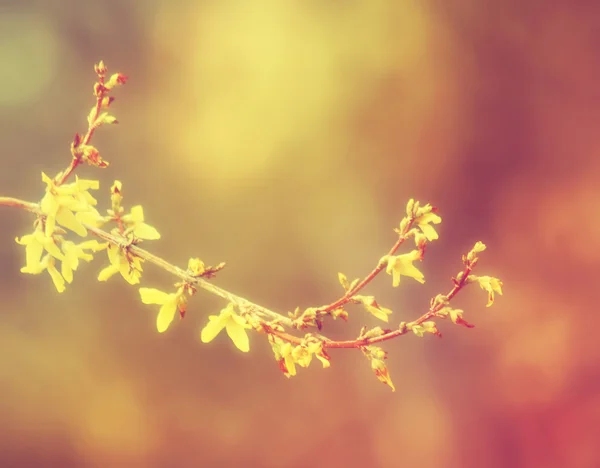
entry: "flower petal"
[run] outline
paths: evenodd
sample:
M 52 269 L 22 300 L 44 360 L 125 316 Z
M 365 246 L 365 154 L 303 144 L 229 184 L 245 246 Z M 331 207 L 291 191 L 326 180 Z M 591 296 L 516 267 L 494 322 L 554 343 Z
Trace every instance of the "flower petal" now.
M 158 332 L 162 333 L 167 330 L 170 325 L 174 319 L 177 307 L 176 306 L 176 300 L 173 300 L 173 298 L 169 298 L 172 299 L 163 304 L 158 314 L 156 323 Z M 174 296 L 173 294 L 168 296 Z
M 410 253 L 388 257 L 388 263 L 386 267 L 386 273 L 391 274 L 393 278 L 393 286 L 397 287 L 400 283 L 401 276 L 408 276 L 413 278 L 417 281 L 421 283 L 425 282 L 423 273 L 414 266 L 412 262 L 416 260 L 420 255 L 418 251 L 415 250 Z
M 34 240 L 26 245 L 26 268 L 34 270 L 40 266 L 41 258 L 43 251 L 43 245 L 35 240 Z
M 140 205 L 136 205 L 131 208 L 130 212 L 132 221 L 135 223 L 142 223 L 144 220 L 144 216 L 143 207 Z
M 133 231 L 134 235 L 141 239 L 150 240 L 155 240 L 160 239 L 160 233 L 153 227 L 149 225 L 144 223 L 140 223 L 135 227 Z
M 73 277 L 73 269 L 68 259 L 66 258 L 62 261 L 61 266 L 61 273 L 63 277 L 66 281 L 68 284 L 72 283 Z
M 74 213 L 70 210 L 62 206 L 58 211 L 56 217 L 56 222 L 61 225 L 83 237 L 87 236 L 87 230 L 83 226 L 77 219 Z
M 141 299 L 144 304 L 164 304 L 170 299 L 170 294 L 164 292 L 154 288 L 139 288 Z
M 65 285 L 65 281 L 54 265 L 54 261 L 55 260 L 51 259 L 48 264 L 47 269 L 48 273 L 49 273 L 58 292 L 61 293 L 66 289 Z
M 98 277 L 98 281 L 106 281 L 111 277 L 118 272 L 119 272 L 119 268 L 116 266 L 111 264 L 100 271 Z
M 243 352 L 249 352 L 249 339 L 245 327 L 241 325 L 236 321 L 231 318 L 226 322 L 226 330 L 228 335 L 238 349 Z
M 202 329 L 201 334 L 201 341 L 204 343 L 208 343 L 212 341 L 221 331 L 226 325 L 226 321 L 220 316 L 209 316 L 209 323 Z
M 122 276 L 129 284 L 134 285 L 140 283 L 141 273 L 141 269 L 135 268 L 135 265 L 130 265 L 127 263 L 122 263 L 119 268 L 119 270 Z

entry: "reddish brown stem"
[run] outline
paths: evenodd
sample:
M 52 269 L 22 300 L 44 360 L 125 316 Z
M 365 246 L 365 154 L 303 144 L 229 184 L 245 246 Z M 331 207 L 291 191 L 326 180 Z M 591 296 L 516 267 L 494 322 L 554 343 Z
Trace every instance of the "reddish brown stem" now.
M 100 113 L 103 99 L 107 93 L 101 85 L 100 91 L 96 97 L 96 103 L 93 115 L 88 124 L 88 128 L 79 145 L 88 145 L 90 142 L 97 127 L 96 123 Z M 69 177 L 82 162 L 81 156 L 73 156 L 70 164 L 65 171 L 61 173 L 59 178 L 55 182 L 57 186 L 64 184 Z M 98 83 L 103 84 L 104 82 L 104 75 L 98 75 Z
M 323 313 L 327 313 L 337 309 L 348 303 L 357 293 L 367 285 L 385 268 L 386 264 L 385 262 L 379 262 L 377 266 L 361 281 L 354 287 L 346 292 L 341 298 L 330 304 L 318 308 L 317 311 Z M 411 228 L 415 218 L 410 218 L 410 219 L 403 231 L 399 235 L 398 239 L 387 254 L 389 256 L 394 255 L 400 246 L 406 241 L 408 237 L 407 235 Z
M 359 348 L 390 340 L 408 333 L 411 330 L 405 325 L 397 329 L 375 337 L 363 338 L 359 338 L 352 340 L 339 341 L 327 340 L 323 340 L 323 348 Z M 456 283 L 446 297 L 449 302 L 466 284 L 467 279 L 472 270 L 472 266 L 467 265 L 463 271 L 460 281 Z M 419 325 L 434 317 L 446 304 L 444 303 L 438 303 L 411 324 Z M 282 339 L 296 345 L 302 344 L 303 339 L 289 334 L 272 330 L 269 332 Z

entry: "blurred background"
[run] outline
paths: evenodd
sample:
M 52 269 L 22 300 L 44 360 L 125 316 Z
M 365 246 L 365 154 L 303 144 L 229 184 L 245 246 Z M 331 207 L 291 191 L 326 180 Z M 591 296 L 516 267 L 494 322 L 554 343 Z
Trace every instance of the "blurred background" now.
M 137 291 L 117 276 L 102 285 L 94 279 L 106 262 L 103 255 L 80 267 L 67 291 L 58 295 L 48 276 L 29 276 L 18 272 L 26 257 L 13 238 L 31 232 L 31 215 L 1 207 L 0 240 L 0 467 L 117 467 L 595 467 L 600 466 L 600 351 L 596 334 L 600 321 L 595 302 L 600 256 L 600 159 L 600 3 L 589 1 L 522 2 L 516 0 L 374 1 L 90 1 L 0 0 L 0 194 L 35 201 L 42 195 L 41 171 L 54 175 L 69 163 L 69 144 L 75 132 L 85 131 L 95 77 L 92 65 L 102 58 L 111 71 L 129 74 L 130 83 L 116 91 L 113 111 L 121 125 L 99 130 L 93 141 L 111 165 L 104 171 L 82 166 L 79 177 L 101 179 L 100 206 L 107 209 L 112 180 L 123 181 L 125 205 L 143 204 L 148 222 L 158 228 L 163 238 L 143 246 L 183 267 L 195 255 L 209 264 L 228 262 L 215 283 L 280 312 L 329 302 L 339 296 L 338 270 L 353 278 L 367 273 L 395 241 L 395 228 L 410 197 L 438 206 L 444 220 L 421 268 L 428 280 L 423 286 L 407 278 L 397 290 L 385 274 L 365 290 L 394 311 L 395 322 L 414 319 L 426 310 L 430 298 L 451 288 L 450 278 L 461 269 L 460 257 L 479 239 L 488 245 L 477 271 L 503 279 L 505 294 L 488 310 L 484 291 L 468 287 L 455 301 L 475 330 L 440 323 L 444 338 L 406 336 L 386 344 L 395 393 L 377 381 L 362 354 L 348 350 L 332 352 L 332 368 L 323 370 L 317 362 L 288 381 L 281 373 L 263 336 L 251 335 L 251 353 L 239 353 L 224 334 L 208 345 L 200 344 L 199 329 L 225 303 L 200 291 L 190 302 L 188 316 L 161 335 L 155 331 L 156 307 L 141 305 Z M 379 324 L 356 307 L 347 323 L 326 323 L 332 337 L 355 337 L 361 326 Z M 147 264 L 141 285 L 168 289 L 175 279 Z

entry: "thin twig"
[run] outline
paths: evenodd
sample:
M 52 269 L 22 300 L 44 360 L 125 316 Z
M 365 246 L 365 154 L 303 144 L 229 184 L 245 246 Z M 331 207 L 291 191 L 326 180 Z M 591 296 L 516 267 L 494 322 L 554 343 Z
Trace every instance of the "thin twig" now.
M 361 281 L 354 287 L 348 290 L 343 296 L 333 303 L 320 307 L 317 310 L 324 313 L 330 312 L 341 307 L 351 301 L 356 294 L 367 285 L 386 267 L 387 263 L 380 261 L 374 269 Z M 398 249 L 408 238 L 408 234 L 414 222 L 414 218 L 410 218 L 404 229 L 399 235 L 398 239 L 387 254 L 388 256 L 392 256 Z
M 5 206 L 17 208 L 22 209 L 35 213 L 39 213 L 39 205 L 37 204 L 10 197 L 0 197 L 0 206 Z

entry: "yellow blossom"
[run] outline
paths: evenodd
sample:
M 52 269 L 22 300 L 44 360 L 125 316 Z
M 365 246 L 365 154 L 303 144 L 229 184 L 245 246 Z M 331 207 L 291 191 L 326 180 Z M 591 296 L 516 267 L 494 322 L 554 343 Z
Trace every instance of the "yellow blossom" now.
M 110 243 L 107 248 L 107 252 L 110 263 L 110 265 L 101 270 L 98 276 L 98 281 L 106 281 L 116 273 L 120 273 L 125 280 L 131 284 L 138 284 L 141 276 L 142 268 L 142 259 L 136 256 L 128 256 L 126 252 L 120 248 Z
M 422 257 L 418 250 L 413 250 L 412 252 L 395 256 L 389 256 L 385 257 L 387 260 L 386 272 L 393 276 L 393 286 L 396 287 L 400 284 L 400 277 L 403 276 L 411 277 L 421 283 L 425 282 L 423 273 L 416 268 L 412 263 Z
M 383 360 L 375 358 L 371 359 L 371 365 L 373 370 L 375 374 L 379 380 L 387 385 L 395 392 L 395 387 L 392 381 L 388 370 Z
M 330 367 L 330 358 L 329 356 L 323 347 L 323 342 L 311 342 L 306 346 L 308 351 L 312 356 L 313 353 L 322 364 L 323 368 L 327 368 Z
M 204 343 L 209 343 L 224 329 L 226 329 L 227 334 L 237 348 L 243 352 L 249 352 L 249 340 L 246 329 L 251 328 L 245 319 L 236 313 L 234 307 L 234 303 L 229 303 L 220 313 L 218 316 L 213 315 L 209 317 L 209 323 L 201 330 L 201 341 Z
M 143 303 L 148 304 L 157 304 L 161 305 L 156 322 L 158 332 L 162 333 L 167 330 L 169 326 L 173 321 L 180 304 L 185 298 L 183 295 L 183 289 L 178 290 L 176 293 L 168 293 L 152 288 L 140 288 L 139 291 Z
M 285 373 L 286 377 L 296 376 L 296 367 L 295 365 L 297 361 L 294 355 L 294 348 L 289 342 L 285 342 L 280 348 L 281 358 L 283 361 L 284 366 L 287 372 Z
M 369 296 L 357 295 L 353 297 L 353 299 L 363 304 L 367 311 L 377 318 L 383 321 L 388 322 L 388 316 L 392 314 L 392 312 L 389 308 L 381 307 L 376 301 L 374 296 Z
M 494 293 L 502 294 L 502 289 L 503 283 L 498 279 L 493 277 L 487 276 L 472 276 L 468 278 L 472 281 L 477 281 L 480 287 L 484 290 L 488 292 L 488 302 L 485 307 L 490 307 L 494 301 Z
M 160 235 L 156 229 L 148 224 L 144 223 L 144 215 L 143 208 L 141 205 L 132 206 L 130 213 L 125 215 L 121 218 L 131 232 L 139 239 L 154 240 L 159 239 Z
M 63 241 L 62 246 L 61 246 L 64 253 L 64 258 L 61 265 L 61 271 L 62 275 L 67 282 L 71 283 L 73 279 L 73 271 L 77 270 L 79 263 L 79 258 L 89 262 L 93 259 L 93 254 L 84 251 L 87 250 L 97 251 L 106 248 L 107 244 L 101 244 L 95 240 L 91 240 L 76 244 L 70 241 Z
M 188 262 L 188 271 L 194 276 L 200 276 L 205 273 L 206 269 L 205 268 L 204 262 L 202 261 L 198 258 L 190 258 Z
M 33 234 L 24 235 L 21 239 L 15 237 L 15 240 L 18 244 L 26 246 L 26 266 L 21 269 L 21 272 L 28 273 L 37 274 L 44 270 L 41 267 L 41 258 L 45 249 L 48 253 L 61 261 L 64 257 L 59 248 L 52 237 L 47 237 L 44 233 L 42 229 L 39 227 L 35 229 Z
M 53 179 L 49 178 L 46 174 L 42 173 L 42 179 L 47 185 L 46 192 L 41 201 L 40 206 L 42 213 L 46 215 L 45 226 L 45 232 L 47 237 L 51 236 L 57 223 L 66 228 L 71 230 L 81 236 L 87 236 L 87 230 L 75 216 L 75 212 L 86 212 L 98 202 L 89 194 L 88 190 L 93 189 L 98 189 L 100 182 L 93 180 L 84 180 L 76 178 L 74 183 L 57 186 Z
M 91 206 L 87 211 L 76 212 L 75 215 L 76 220 L 83 225 L 83 224 L 87 224 L 94 227 L 100 227 L 106 222 L 106 218 L 99 213 L 98 210 Z
M 308 367 L 312 359 L 312 354 L 308 350 L 307 346 L 298 345 L 294 347 L 291 354 L 295 362 L 302 367 Z
M 65 280 L 70 283 L 72 280 L 72 271 L 77 268 L 78 258 L 82 258 L 86 260 L 91 260 L 91 254 L 83 252 L 83 249 L 96 249 L 100 244 L 96 241 L 89 241 L 76 246 L 73 242 L 67 241 L 62 242 L 63 253 L 57 246 L 53 237 L 47 237 L 39 225 L 33 233 L 24 236 L 20 239 L 16 238 L 16 242 L 26 246 L 26 265 L 21 268 L 21 272 L 31 274 L 40 274 L 44 271 L 48 272 L 58 292 L 63 292 L 65 289 Z M 56 260 L 62 261 L 62 276 L 56 268 Z M 49 252 L 43 256 L 44 251 Z
M 34 274 L 40 274 L 44 271 L 47 271 L 50 275 L 53 282 L 58 292 L 61 293 L 65 290 L 65 281 L 64 279 L 56 268 L 55 264 L 56 260 L 52 255 L 46 254 L 41 260 L 38 265 L 31 268 L 25 267 L 21 268 L 21 272 L 25 273 Z
M 435 322 L 431 321 L 426 321 L 420 324 L 414 323 L 407 324 L 407 328 L 413 331 L 414 334 L 419 337 L 423 337 L 425 333 L 431 333 L 441 337 L 441 334 L 437 328 Z
M 433 226 L 430 225 L 430 223 L 437 224 L 441 223 L 441 217 L 432 211 L 432 207 L 430 205 L 426 205 L 426 206 L 418 210 L 418 212 L 423 211 L 424 213 L 417 217 L 414 221 L 420 229 L 425 237 L 430 241 L 438 239 L 438 234 Z

